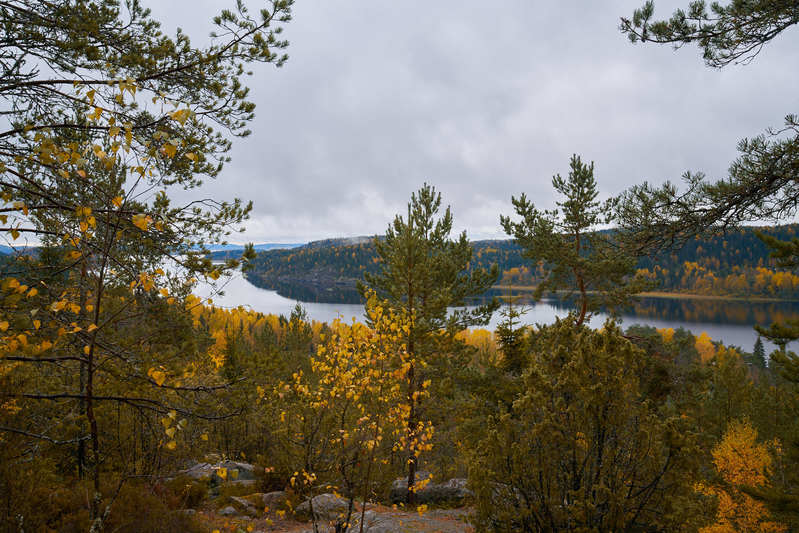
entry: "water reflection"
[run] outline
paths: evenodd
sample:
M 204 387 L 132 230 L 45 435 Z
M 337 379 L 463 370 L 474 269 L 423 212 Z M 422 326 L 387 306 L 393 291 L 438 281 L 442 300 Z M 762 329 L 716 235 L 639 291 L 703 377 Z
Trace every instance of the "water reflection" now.
M 767 325 L 774 321 L 799 317 L 799 302 L 753 302 L 698 299 L 641 298 L 620 314 L 623 325 L 644 324 L 660 328 L 684 328 L 698 335 L 705 330 L 714 340 L 721 340 L 730 345 L 737 345 L 750 352 L 757 337 L 752 325 Z M 225 295 L 214 297 L 216 304 L 228 307 L 247 306 L 258 312 L 288 315 L 299 300 L 311 319 L 329 322 L 336 318 L 347 320 L 363 318 L 363 308 L 356 290 L 343 288 L 324 290 L 304 289 L 300 287 L 285 287 L 281 295 L 276 291 L 261 289 L 251 284 L 238 273 L 224 287 Z M 533 305 L 528 300 L 523 322 L 530 324 L 550 324 L 556 317 L 562 317 L 575 307 L 568 301 L 557 298 L 548 298 Z M 607 313 L 598 313 L 591 318 L 590 325 L 600 327 L 607 317 Z M 494 329 L 501 317 L 497 312 L 486 327 Z M 209 295 L 206 287 L 204 295 Z

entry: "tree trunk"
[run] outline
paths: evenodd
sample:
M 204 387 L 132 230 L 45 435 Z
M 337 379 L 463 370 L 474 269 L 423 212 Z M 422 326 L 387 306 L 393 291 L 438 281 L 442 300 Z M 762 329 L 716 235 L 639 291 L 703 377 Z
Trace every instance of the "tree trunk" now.
M 415 379 L 414 374 L 414 366 L 412 363 L 408 371 L 408 394 L 409 412 L 407 424 L 407 453 L 408 459 L 407 492 L 406 503 L 410 506 L 414 505 L 416 500 L 416 495 L 414 489 L 417 466 L 417 458 L 413 444 L 416 437 L 417 424 L 416 421 L 416 409 L 414 393 L 415 391 L 414 383 Z

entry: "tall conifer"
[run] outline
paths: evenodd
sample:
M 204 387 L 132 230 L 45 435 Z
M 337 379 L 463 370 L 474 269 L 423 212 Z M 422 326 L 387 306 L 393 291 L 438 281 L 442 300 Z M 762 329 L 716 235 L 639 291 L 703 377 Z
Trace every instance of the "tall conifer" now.
M 414 487 L 417 468 L 417 459 L 411 444 L 422 416 L 421 403 L 422 383 L 428 379 L 436 379 L 428 365 L 435 358 L 446 356 L 444 352 L 447 341 L 451 341 L 456 333 L 470 326 L 486 324 L 498 306 L 497 300 L 473 308 L 449 309 L 465 306 L 469 297 L 481 295 L 496 282 L 498 275 L 496 265 L 488 271 L 481 269 L 469 270 L 473 247 L 463 231 L 456 240 L 451 240 L 452 216 L 449 205 L 440 216 L 441 196 L 432 185 L 424 184 L 421 189 L 412 194 L 405 217 L 397 215 L 386 231 L 385 237 L 376 239 L 375 244 L 381 267 L 377 274 L 365 274 L 365 282 L 358 286 L 363 295 L 370 287 L 396 308 L 406 310 L 412 317 L 412 325 L 407 335 L 407 351 L 418 364 L 411 364 L 406 372 L 407 406 L 409 410 L 407 459 L 408 475 L 408 503 L 414 503 Z

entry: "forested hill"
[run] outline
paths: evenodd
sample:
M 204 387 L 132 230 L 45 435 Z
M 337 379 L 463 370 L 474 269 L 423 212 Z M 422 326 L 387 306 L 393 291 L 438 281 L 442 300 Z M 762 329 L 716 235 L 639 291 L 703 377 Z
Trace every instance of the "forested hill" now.
M 653 258 L 644 258 L 639 261 L 639 273 L 659 283 L 656 290 L 711 295 L 793 298 L 799 298 L 799 277 L 777 268 L 769 257 L 769 250 L 755 235 L 756 229 L 784 240 L 799 236 L 799 224 L 772 227 L 746 228 L 741 230 L 692 240 L 673 252 Z M 365 272 L 375 272 L 379 265 L 371 236 L 317 241 L 293 249 L 271 250 L 259 253 L 246 277 L 254 284 L 260 287 L 277 290 L 285 296 L 307 301 L 341 301 L 356 298 L 355 285 Z M 501 272 L 500 285 L 533 286 L 543 271 L 543 265 L 533 265 L 522 256 L 521 249 L 510 240 L 474 241 L 472 268 L 487 268 L 496 262 Z

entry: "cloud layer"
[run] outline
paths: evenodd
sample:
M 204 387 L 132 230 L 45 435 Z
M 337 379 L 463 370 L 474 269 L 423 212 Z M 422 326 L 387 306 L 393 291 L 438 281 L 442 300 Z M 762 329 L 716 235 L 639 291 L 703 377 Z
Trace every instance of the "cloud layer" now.
M 711 177 L 723 177 L 739 139 L 781 124 L 784 114 L 797 111 L 799 80 L 799 31 L 790 30 L 768 46 L 752 64 L 714 71 L 703 64 L 700 52 L 692 45 L 676 52 L 668 47 L 631 45 L 617 29 L 619 17 L 631 15 L 639 1 L 557 2 L 442 0 L 423 2 L 328 0 L 296 3 L 293 20 L 285 29 L 291 60 L 281 69 L 256 65 L 248 84 L 257 107 L 250 138 L 235 141 L 231 162 L 217 181 L 207 184 L 202 195 L 220 198 L 236 196 L 256 202 L 247 232 L 235 240 L 298 242 L 322 238 L 380 233 L 425 180 L 436 186 L 453 210 L 456 226 L 475 238 L 501 237 L 498 215 L 511 213 L 510 196 L 525 192 L 543 207 L 552 207 L 551 175 L 566 172 L 572 152 L 594 161 L 601 192 L 607 197 L 644 180 L 659 182 L 678 179 L 685 170 L 703 170 Z M 205 0 L 186 12 L 186 2 L 152 3 L 153 13 L 170 33 L 180 25 L 200 44 L 211 29 L 210 20 L 221 3 Z M 659 15 L 666 16 L 682 2 L 657 2 Z

